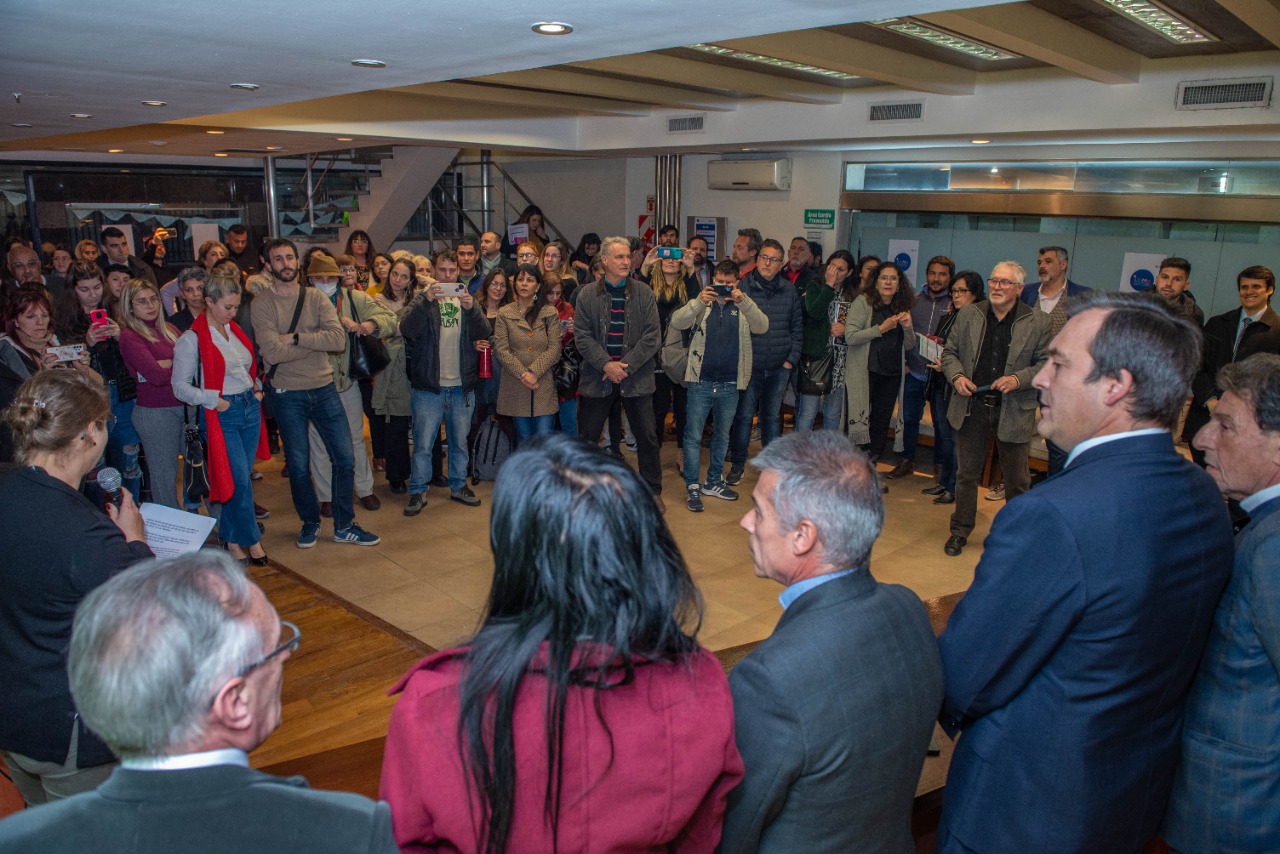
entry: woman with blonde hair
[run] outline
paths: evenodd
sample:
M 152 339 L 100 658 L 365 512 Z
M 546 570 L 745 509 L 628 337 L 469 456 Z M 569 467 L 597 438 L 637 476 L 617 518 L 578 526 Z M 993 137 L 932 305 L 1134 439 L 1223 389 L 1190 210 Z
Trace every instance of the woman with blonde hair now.
M 208 272 L 212 272 L 214 267 L 221 261 L 227 258 L 229 253 L 227 247 L 222 242 L 215 240 L 207 240 L 202 243 L 197 252 L 196 258 L 198 265 L 202 267 Z
M 119 305 L 119 318 L 122 327 L 119 342 L 125 364 L 137 379 L 137 402 L 132 415 L 134 427 L 140 437 L 150 478 L 152 498 L 156 503 L 182 510 L 177 491 L 177 459 L 181 453 L 184 430 L 183 405 L 174 395 L 171 383 L 175 344 L 179 336 L 178 329 L 163 319 L 160 291 L 148 280 L 134 279 L 126 283 Z
M 650 284 L 657 302 L 659 321 L 658 342 L 664 342 L 672 314 L 698 296 L 697 286 L 687 284 L 685 276 L 686 270 L 682 260 L 677 258 L 661 258 L 652 268 L 650 274 Z M 658 446 L 662 445 L 666 431 L 665 424 L 667 412 L 673 411 L 675 432 L 678 446 L 683 447 L 686 406 L 686 388 L 673 382 L 663 370 L 655 372 L 656 387 L 652 398 Z
M 100 249 L 97 243 L 90 239 L 85 239 L 78 242 L 75 247 L 74 254 L 74 260 L 97 263 L 100 253 Z

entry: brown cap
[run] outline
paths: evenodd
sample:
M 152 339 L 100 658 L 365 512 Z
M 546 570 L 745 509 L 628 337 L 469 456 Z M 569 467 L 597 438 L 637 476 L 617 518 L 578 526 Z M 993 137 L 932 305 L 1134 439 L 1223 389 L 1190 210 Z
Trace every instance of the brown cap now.
M 324 253 L 316 253 L 310 260 L 306 273 L 307 277 L 340 277 L 341 273 L 337 265 L 333 259 Z

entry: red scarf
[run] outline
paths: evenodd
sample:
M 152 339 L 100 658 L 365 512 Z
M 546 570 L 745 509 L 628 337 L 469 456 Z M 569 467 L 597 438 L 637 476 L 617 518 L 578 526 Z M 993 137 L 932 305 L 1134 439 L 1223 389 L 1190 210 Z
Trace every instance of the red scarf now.
M 235 486 L 232 476 L 224 437 L 219 418 L 219 413 L 215 410 L 205 410 L 207 432 L 209 437 L 207 460 L 210 478 L 210 501 L 225 502 L 234 494 Z M 202 384 L 206 390 L 222 391 L 226 369 L 224 357 L 212 338 L 206 311 L 199 315 L 190 328 L 196 333 L 203 377 Z M 265 425 L 260 418 L 260 432 L 256 458 L 263 461 L 270 458 L 267 441 Z M 228 327 L 252 357 L 253 346 L 236 322 L 229 322 Z M 256 380 L 257 369 L 256 360 L 251 358 L 248 370 L 251 379 Z

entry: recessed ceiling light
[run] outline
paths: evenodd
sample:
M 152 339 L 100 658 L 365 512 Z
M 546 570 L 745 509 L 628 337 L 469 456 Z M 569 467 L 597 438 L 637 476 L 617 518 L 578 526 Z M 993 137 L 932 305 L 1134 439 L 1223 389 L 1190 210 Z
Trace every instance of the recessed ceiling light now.
M 991 143 L 989 139 L 972 139 L 971 144 L 979 145 Z
M 155 100 L 145 100 L 140 103 L 145 106 L 158 107 L 162 107 L 167 106 L 167 102 L 163 101 Z
M 934 44 L 938 46 L 989 61 L 997 61 L 1021 58 L 1019 55 L 962 36 L 932 25 L 928 25 L 913 18 L 889 18 L 869 22 L 870 24 Z
M 997 167 L 992 167 L 990 170 L 991 174 L 998 174 L 999 172 L 999 168 Z
M 248 91 L 255 91 L 261 87 L 257 84 L 249 83 L 232 83 L 228 84 L 230 88 Z
M 951 172 L 951 167 L 947 166 L 946 166 L 939 168 L 939 171 L 947 172 Z
M 82 119 L 86 119 L 93 118 L 92 114 L 78 113 L 73 113 L 69 115 L 71 118 Z
M 746 151 L 751 151 L 752 149 L 748 147 L 744 147 L 740 149 L 745 152 Z
M 531 28 L 534 33 L 545 35 L 564 35 L 572 33 L 574 29 L 571 25 L 561 22 L 536 22 Z
M 217 152 L 213 155 L 216 157 L 225 157 L 229 156 L 227 153 L 223 152 Z
M 116 154 L 117 153 L 123 153 L 125 149 L 120 149 L 117 148 L 113 149 L 108 149 L 108 153 Z
M 150 140 L 150 144 L 154 146 L 164 146 L 168 144 L 167 140 Z
M 32 124 L 28 123 L 14 123 L 10 126 L 17 128 L 29 128 L 33 126 Z
M 212 135 L 220 135 L 225 134 L 225 131 L 221 130 L 206 130 L 206 133 Z
M 338 141 L 342 141 L 346 142 L 353 141 L 353 138 L 349 137 L 337 137 L 336 140 Z
M 385 68 L 386 62 L 374 59 L 358 59 L 352 61 L 351 64 L 356 67 L 365 68 Z
M 685 46 L 690 49 L 718 56 L 722 56 L 749 62 L 811 74 L 839 80 L 857 80 L 857 75 L 777 58 L 733 49 L 716 45 L 696 43 Z
M 1180 18 L 1160 4 L 1149 0 L 1098 0 L 1098 2 L 1123 14 L 1151 29 L 1173 42 L 1179 44 L 1205 43 L 1218 40 L 1213 36 Z
M 283 150 L 284 146 L 265 146 L 266 150 L 271 151 L 278 151 Z

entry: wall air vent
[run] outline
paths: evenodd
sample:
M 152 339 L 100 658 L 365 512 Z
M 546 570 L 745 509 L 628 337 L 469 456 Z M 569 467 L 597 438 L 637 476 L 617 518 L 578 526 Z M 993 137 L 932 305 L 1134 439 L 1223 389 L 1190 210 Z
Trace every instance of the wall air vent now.
M 704 132 L 705 114 L 688 116 L 672 117 L 667 119 L 667 131 L 671 134 L 691 134 Z
M 886 102 L 869 104 L 869 122 L 894 122 L 919 121 L 923 119 L 923 102 Z
M 1184 81 L 1177 86 L 1176 110 L 1191 110 L 1264 107 L 1270 106 L 1274 77 L 1245 78 L 1193 81 Z

